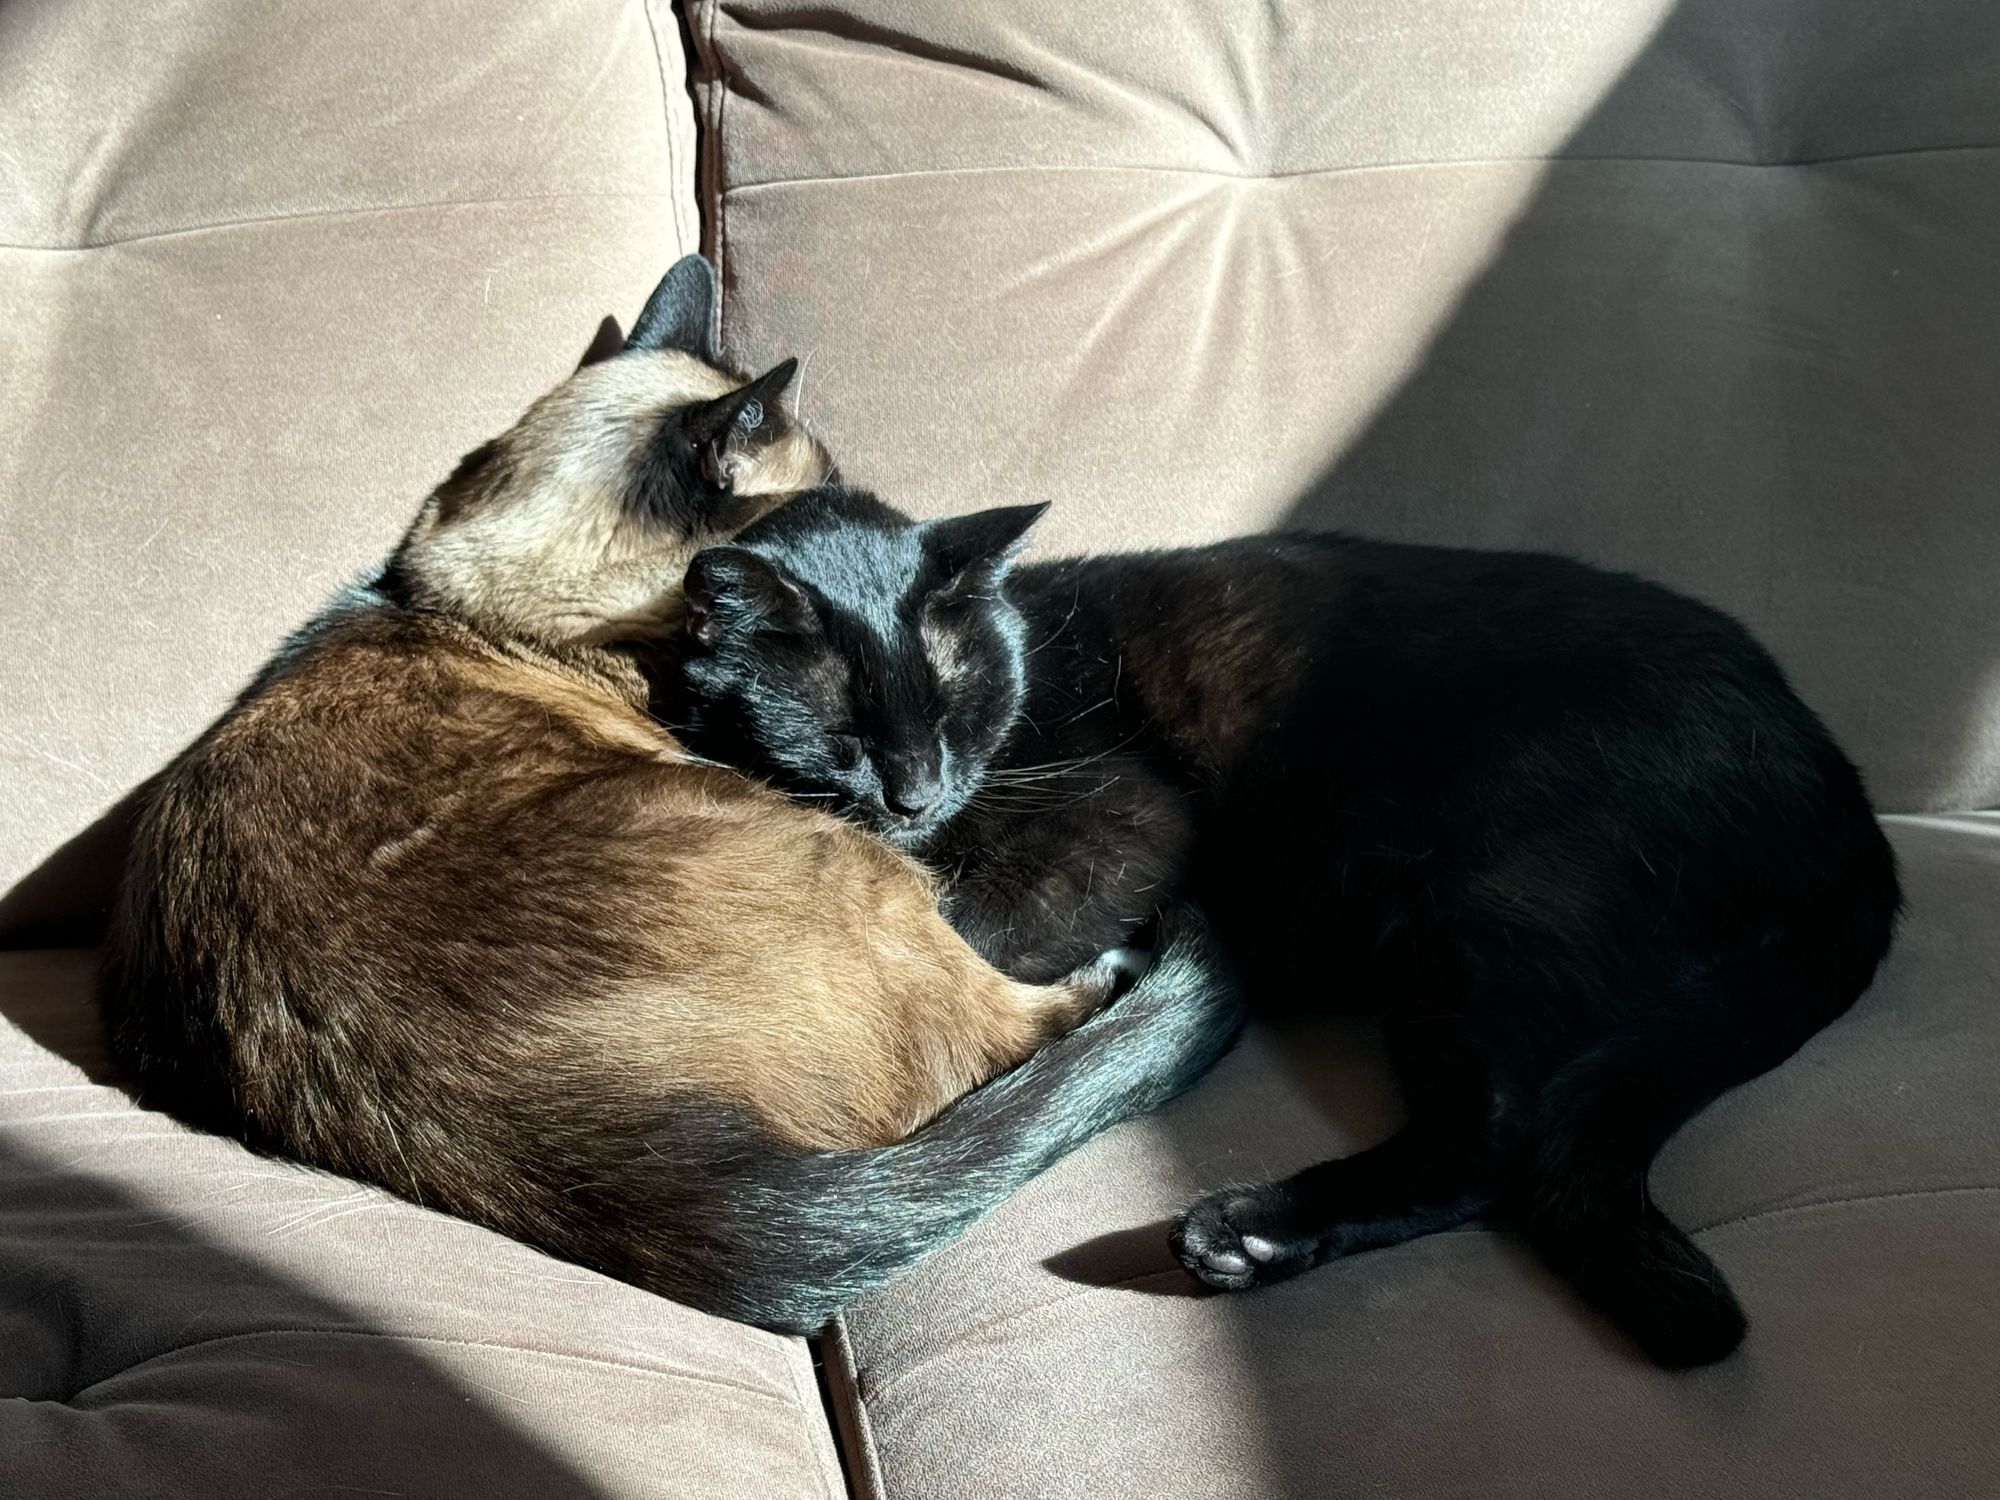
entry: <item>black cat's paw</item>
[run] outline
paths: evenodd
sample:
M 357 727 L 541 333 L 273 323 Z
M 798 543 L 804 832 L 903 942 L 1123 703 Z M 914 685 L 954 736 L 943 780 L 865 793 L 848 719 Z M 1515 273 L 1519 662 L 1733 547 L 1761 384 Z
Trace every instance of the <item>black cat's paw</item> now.
M 1223 1290 L 1240 1290 L 1284 1280 L 1313 1267 L 1319 1258 L 1319 1241 L 1286 1222 L 1288 1207 L 1273 1187 L 1223 1189 L 1198 1200 L 1183 1213 L 1170 1237 L 1170 1247 L 1186 1269 L 1204 1284 Z

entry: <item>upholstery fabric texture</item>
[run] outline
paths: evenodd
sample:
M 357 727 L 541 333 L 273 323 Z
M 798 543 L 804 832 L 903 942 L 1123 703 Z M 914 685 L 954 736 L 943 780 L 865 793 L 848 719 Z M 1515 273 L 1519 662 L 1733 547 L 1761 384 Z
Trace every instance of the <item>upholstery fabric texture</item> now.
M 1499 0 L 1464 6 L 1173 3 L 699 0 L 692 6 L 705 230 L 732 287 L 724 334 L 750 360 L 802 356 L 801 404 L 852 476 L 921 514 L 1052 499 L 1039 551 L 1166 545 L 1292 523 L 1448 544 L 1548 548 L 1660 578 L 1745 618 L 1860 762 L 1883 810 L 1924 815 L 2000 802 L 2000 422 L 2000 10 L 1982 0 Z M 1669 1379 L 1640 1364 L 1508 1238 L 1485 1230 L 1430 1237 L 1245 1298 L 1199 1296 L 1165 1254 L 1166 1219 L 1199 1190 L 1284 1172 L 1376 1141 L 1395 1123 L 1394 1092 L 1362 1029 L 1256 1034 L 1189 1098 L 1093 1145 L 847 1321 L 831 1364 L 869 1448 L 861 1472 L 885 1496 L 1744 1495 L 1802 1497 L 1985 1493 L 2000 1485 L 1989 1413 L 2000 1385 L 2000 1325 L 1989 1283 L 2000 1245 L 1999 823 L 1972 813 L 1891 820 L 1912 893 L 1911 919 L 1877 988 L 1793 1061 L 1699 1116 L 1662 1157 L 1657 1190 L 1732 1275 L 1756 1325 L 1743 1355 L 1714 1370 Z
M 844 1332 L 885 1495 L 902 1500 L 991 1495 L 1315 1500 L 1376 1495 L 1535 1500 L 1736 1495 L 1804 1500 L 1990 1494 L 2000 1480 L 2000 1435 L 1991 1419 L 2000 1372 L 2000 1307 L 1991 1286 L 2000 1257 L 2000 934 L 2000 815 L 1890 819 L 1910 894 L 1910 916 L 1882 977 L 1856 1007 L 1781 1068 L 1711 1105 L 1671 1142 L 1653 1172 L 1655 1194 L 1728 1274 L 1753 1323 L 1741 1353 L 1709 1370 L 1669 1376 L 1645 1364 L 1510 1237 L 1488 1228 L 1445 1233 L 1333 1264 L 1271 1289 L 1236 1296 L 1203 1294 L 1166 1252 L 1167 1220 L 1195 1194 L 1232 1181 L 1258 1181 L 1374 1143 L 1398 1117 L 1387 1067 L 1360 1028 L 1253 1033 L 1207 1082 L 1154 1116 L 1118 1129 L 1029 1186 L 961 1240 L 852 1312 Z
M 115 823 L 46 861 L 208 722 L 321 596 L 386 552 L 430 486 L 574 362 L 607 312 L 630 318 L 666 265 L 695 244 L 693 122 L 674 15 L 665 0 L 271 6 L 243 0 L 17 0 L 0 7 L 0 816 L 0 928 L 13 940 L 99 903 L 118 854 Z M 34 1500 L 347 1494 L 831 1497 L 844 1486 L 807 1346 L 694 1313 L 437 1214 L 186 1131 L 77 1068 L 98 1049 L 88 951 L 11 951 L 0 967 L 0 1495 Z
M 1986 0 L 1499 0 L 1473 5 L 1271 3 L 858 0 L 802 9 L 780 0 L 700 0 L 693 10 L 710 147 L 703 206 L 739 297 L 725 309 L 726 335 L 745 351 L 805 357 L 802 402 L 853 477 L 922 512 L 1052 499 L 1042 550 L 1164 544 L 1298 522 L 1409 540 L 1559 550 L 1686 588 L 1750 622 L 1861 763 L 1885 811 L 1987 807 L 2000 801 L 2000 499 L 2000 277 L 2000 9 Z
M 4 891 L 163 762 L 229 702 L 261 659 L 333 589 L 386 553 L 430 487 L 574 363 L 605 313 L 630 318 L 667 264 L 695 243 L 693 114 L 668 0 L 478 0 L 271 7 L 251 0 L 158 0 L 140 12 L 117 0 L 17 0 L 0 8 L 0 642 L 0 891 Z M 101 896 L 88 888 L 48 892 L 40 916 Z
M 822 1499 L 844 1490 L 806 1345 L 707 1316 L 371 1188 L 261 1157 L 139 1107 L 107 1083 L 89 990 L 94 954 L 84 949 L 0 952 L 0 1397 L 0 1495 L 35 1500 L 346 1494 L 653 1497 L 664 1493 Z
M 244 0 L 7 0 L 0 25 L 0 946 L 0 1183 L 0 1496 L 330 1493 L 834 1496 L 849 1482 L 891 1500 L 1000 1496 L 1918 1496 L 1999 1491 L 2000 937 L 2000 719 L 2000 89 L 2000 9 L 1987 0 L 1216 1 L 685 0 L 694 97 L 670 0 L 465 0 L 272 7 Z M 806 1346 L 700 1316 L 423 1209 L 183 1130 L 114 1086 L 87 1002 L 91 953 L 49 943 L 102 905 L 127 794 L 214 715 L 317 599 L 387 550 L 427 488 L 566 369 L 604 314 L 630 316 L 667 262 L 699 241 L 723 260 L 726 339 L 748 358 L 800 354 L 799 399 L 852 475 L 922 513 L 1052 498 L 1040 550 L 1170 544 L 1296 522 L 1424 541 L 1553 548 L 1676 583 L 1745 617 L 1865 767 L 1905 862 L 1910 918 L 1878 986 L 1787 1066 L 1712 1106 L 1668 1147 L 1655 1187 L 1730 1273 L 1756 1324 L 1741 1357 L 1671 1379 L 1640 1364 L 1504 1235 L 1476 1228 L 1361 1257 L 1251 1297 L 1201 1296 L 1165 1258 L 1165 1219 L 1194 1193 L 1366 1145 L 1394 1127 L 1395 1097 L 1365 1027 L 1257 1032 L 1187 1099 L 1101 1139 L 853 1316 L 825 1346 L 830 1427 Z

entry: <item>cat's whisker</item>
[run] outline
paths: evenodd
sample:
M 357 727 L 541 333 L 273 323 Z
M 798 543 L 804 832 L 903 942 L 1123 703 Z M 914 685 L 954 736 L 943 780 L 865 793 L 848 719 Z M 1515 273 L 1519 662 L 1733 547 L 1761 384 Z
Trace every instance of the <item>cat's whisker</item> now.
M 1061 623 L 1041 642 L 1024 653 L 1024 658 L 1030 658 L 1064 635 L 1069 625 L 1080 609 L 1081 591 L 1081 584 L 1078 584 L 1070 609 Z
M 795 422 L 803 421 L 806 380 L 815 350 L 808 349 L 801 359 L 797 373 L 792 384 L 792 415 Z
M 1014 767 L 990 772 L 987 778 L 988 784 L 1024 785 L 1074 776 L 1103 760 L 1122 751 L 1140 736 L 1136 731 L 1117 743 L 1091 755 L 1068 761 L 1048 762 L 1039 767 Z M 1115 784 L 1115 779 L 1103 785 Z

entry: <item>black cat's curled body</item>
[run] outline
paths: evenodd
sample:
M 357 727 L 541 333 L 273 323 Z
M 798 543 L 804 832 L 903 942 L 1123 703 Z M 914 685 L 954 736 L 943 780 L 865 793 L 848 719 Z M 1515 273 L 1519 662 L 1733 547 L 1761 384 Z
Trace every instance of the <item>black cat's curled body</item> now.
M 1170 892 L 1203 902 L 1257 997 L 1330 993 L 1325 1002 L 1379 1013 L 1408 1106 L 1408 1124 L 1384 1143 L 1280 1182 L 1219 1192 L 1193 1205 L 1174 1234 L 1182 1262 L 1212 1286 L 1243 1288 L 1488 1214 L 1519 1225 L 1550 1265 L 1663 1366 L 1705 1364 L 1733 1350 L 1747 1325 L 1720 1271 L 1647 1195 L 1647 1166 L 1678 1125 L 1723 1091 L 1780 1063 L 1863 992 L 1888 946 L 1900 902 L 1894 863 L 1854 769 L 1751 635 L 1725 614 L 1649 583 L 1552 556 L 1458 551 L 1306 534 L 1009 568 L 1032 509 L 916 524 L 868 495 L 828 486 L 695 561 L 687 586 L 701 613 L 662 702 L 699 749 L 833 802 L 933 863 L 948 883 L 947 916 L 988 959 L 1025 978 L 1061 971 L 1126 936 Z M 895 795 L 908 766 L 937 773 L 927 798 Z

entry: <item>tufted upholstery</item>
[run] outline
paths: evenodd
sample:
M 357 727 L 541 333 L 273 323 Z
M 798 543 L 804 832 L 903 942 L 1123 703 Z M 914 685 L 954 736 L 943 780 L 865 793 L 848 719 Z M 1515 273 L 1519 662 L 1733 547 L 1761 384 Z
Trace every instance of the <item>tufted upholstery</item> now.
M 1148 545 L 1296 521 L 1428 541 L 1552 547 L 1673 581 L 1749 619 L 1861 761 L 1886 809 L 1984 808 L 2000 797 L 2000 135 L 2000 9 L 1985 0 L 1531 0 L 1182 3 L 705 0 L 694 8 L 708 138 L 706 229 L 738 286 L 725 331 L 749 356 L 806 355 L 803 402 L 853 475 L 924 511 L 1052 498 L 1043 547 Z M 1365 1257 L 1249 1298 L 1197 1298 L 1163 1254 L 1164 1219 L 1201 1188 L 1278 1173 L 1380 1139 L 1396 1111 L 1380 1062 L 1361 1035 L 1260 1034 L 1195 1094 L 1063 1165 L 849 1320 L 835 1367 L 883 1495 L 1204 1496 L 1956 1495 L 2000 1490 L 1993 1266 L 2000 1263 L 1999 818 L 1894 819 L 1913 909 L 1877 988 L 1791 1064 L 1706 1111 L 1662 1158 L 1657 1187 L 1735 1279 L 1756 1325 L 1740 1359 L 1679 1380 L 1642 1368 L 1502 1237 L 1460 1232 Z
M 0 707 L 0 891 L 5 889 L 163 761 L 223 706 L 272 647 L 331 589 L 387 552 L 428 487 L 573 363 L 607 310 L 630 316 L 670 259 L 693 242 L 692 127 L 673 16 L 664 0 L 322 4 L 277 11 L 251 0 L 155 0 L 140 14 L 117 0 L 22 0 L 0 7 L 0 413 Z
M 747 350 L 809 355 L 803 400 L 855 476 L 923 509 L 1054 499 L 1046 546 L 1110 546 L 1239 532 L 1289 519 L 1417 540 L 1558 548 L 1686 586 L 1752 622 L 1860 761 L 1887 810 L 1981 807 L 2000 803 L 2000 494 L 2000 278 L 2000 8 L 1981 0 L 1490 0 L 1445 6 L 1386 0 L 1071 5 L 1045 0 L 874 0 L 802 9 L 780 0 L 697 6 L 714 140 L 708 224 L 746 296 L 726 312 L 728 335 Z
M 262 6 L 247 0 L 7 0 L 0 17 L 0 897 L 0 963 L 0 1497 L 326 1493 L 831 1496 L 843 1479 L 807 1347 L 700 1317 L 412 1206 L 185 1132 L 109 1087 L 88 1002 L 89 952 L 17 945 L 87 928 L 117 854 L 116 817 L 74 838 L 207 719 L 325 588 L 381 554 L 429 482 L 562 370 L 604 311 L 626 311 L 697 234 L 726 261 L 728 337 L 747 354 L 804 353 L 803 402 L 855 474 L 924 509 L 1054 497 L 1044 546 L 1167 542 L 1294 520 L 1424 539 L 1552 546 L 1655 573 L 1750 618 L 1901 812 L 1989 807 L 2000 799 L 2000 631 L 1989 598 L 2000 555 L 2000 11 L 1987 0 L 1267 0 L 686 1 L 698 83 L 691 109 L 668 0 Z M 1739 1360 L 1678 1380 L 1639 1367 L 1502 1238 L 1470 1230 L 1363 1258 L 1254 1298 L 1197 1298 L 1163 1260 L 1161 1219 L 1197 1189 L 1348 1149 L 1390 1129 L 1396 1105 L 1365 1033 L 1259 1034 L 1187 1100 L 1105 1137 L 855 1316 L 826 1349 L 834 1421 L 857 1488 L 897 1500 L 998 1496 L 1946 1495 L 1995 1493 L 2000 1171 L 2000 814 L 1892 818 L 1913 907 L 1878 987 L 1788 1067 L 1719 1103 L 1669 1147 L 1658 1187 L 1736 1279 L 1758 1327 Z

